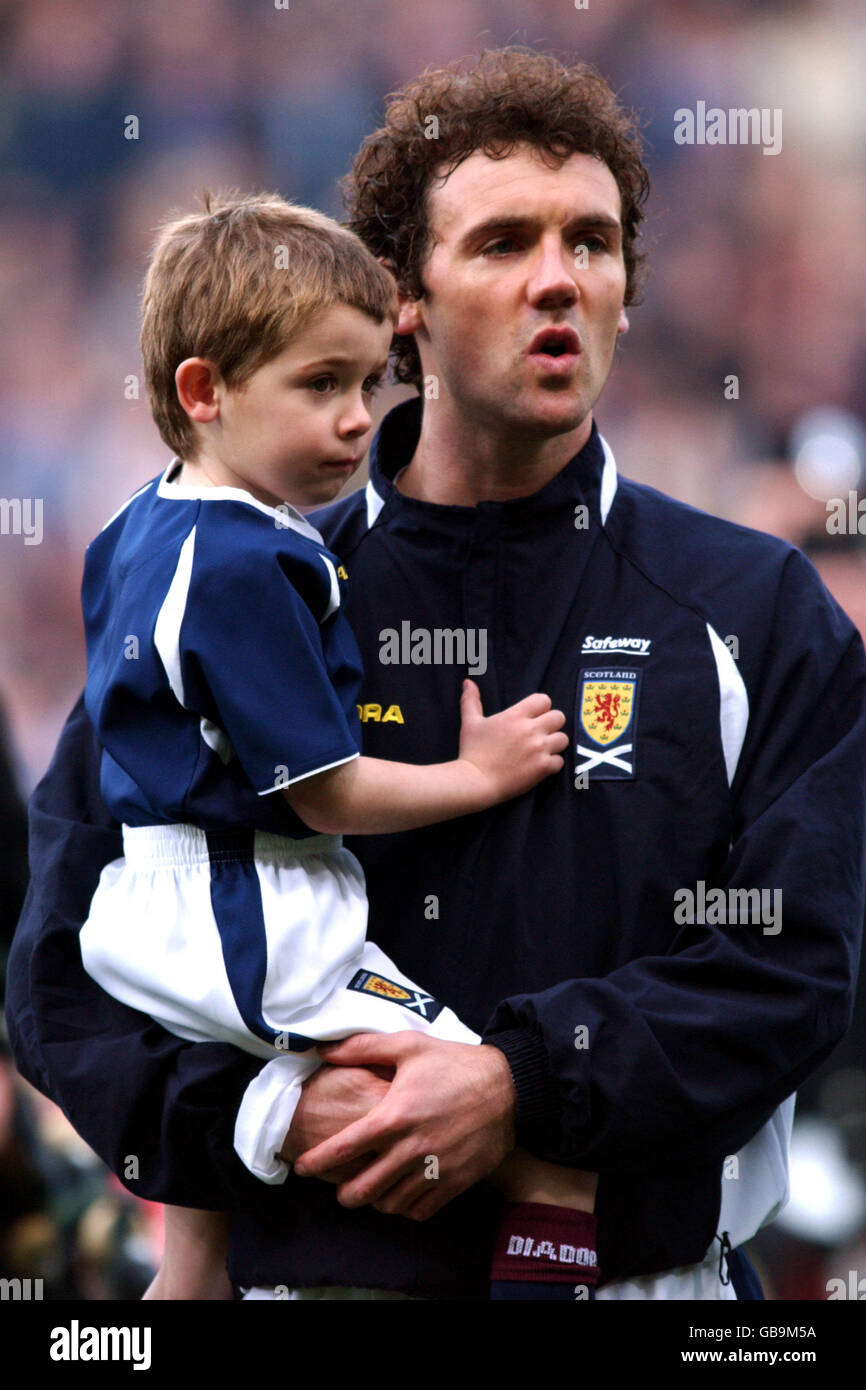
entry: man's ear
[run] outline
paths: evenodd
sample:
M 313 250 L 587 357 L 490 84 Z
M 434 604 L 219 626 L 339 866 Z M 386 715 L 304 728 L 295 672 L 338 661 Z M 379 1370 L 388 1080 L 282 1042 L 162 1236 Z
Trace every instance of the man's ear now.
M 408 336 L 414 334 L 420 326 L 421 322 L 419 306 L 419 301 L 411 297 L 402 290 L 398 280 L 397 285 L 399 304 L 399 318 L 394 330 L 397 335 Z M 376 259 L 397 280 L 394 264 L 389 258 L 380 256 Z
M 219 388 L 221 376 L 214 363 L 204 358 L 194 357 L 185 360 L 176 368 L 175 381 L 178 398 L 183 409 L 191 419 L 200 423 L 210 423 L 219 416 Z

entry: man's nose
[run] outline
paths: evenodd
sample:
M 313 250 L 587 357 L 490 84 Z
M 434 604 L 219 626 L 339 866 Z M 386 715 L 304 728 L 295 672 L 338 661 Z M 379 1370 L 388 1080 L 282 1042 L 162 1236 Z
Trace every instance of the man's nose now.
M 570 247 L 564 244 L 559 237 L 544 238 L 539 244 L 527 289 L 530 300 L 534 307 L 558 307 L 571 305 L 580 297 L 575 272 L 577 261 Z

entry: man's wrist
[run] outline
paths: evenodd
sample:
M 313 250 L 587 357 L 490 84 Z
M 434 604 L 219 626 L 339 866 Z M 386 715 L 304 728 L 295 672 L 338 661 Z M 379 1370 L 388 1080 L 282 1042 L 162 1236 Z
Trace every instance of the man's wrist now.
M 561 1108 L 560 1095 L 550 1067 L 546 1049 L 538 1035 L 527 1029 L 514 1028 L 483 1037 L 483 1043 L 498 1048 L 503 1054 L 509 1066 L 515 1093 L 515 1125 L 518 1142 L 526 1138 L 529 1132 L 557 1122 Z

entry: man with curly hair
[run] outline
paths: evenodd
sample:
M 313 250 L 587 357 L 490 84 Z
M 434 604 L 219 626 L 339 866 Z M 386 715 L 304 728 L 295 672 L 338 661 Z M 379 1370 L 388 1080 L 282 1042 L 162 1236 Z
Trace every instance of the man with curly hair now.
M 82 708 L 74 711 L 32 809 L 34 884 L 19 934 L 11 1016 L 17 1059 L 133 1190 L 156 1201 L 234 1211 L 229 1275 L 250 1296 L 483 1298 L 498 1198 L 482 1180 L 519 1144 L 543 1158 L 596 1173 L 600 1298 L 760 1298 L 740 1246 L 784 1203 L 793 1093 L 848 1028 L 862 914 L 866 744 L 866 661 L 858 634 L 798 551 L 778 540 L 714 519 L 622 478 L 592 416 L 639 285 L 642 257 L 636 245 L 648 187 L 636 124 L 600 77 L 584 65 L 510 48 L 418 78 L 389 100 L 383 126 L 366 140 L 344 185 L 351 226 L 395 274 L 402 301 L 394 347 L 397 376 L 419 392 L 387 415 L 372 445 L 369 486 L 314 518 L 349 573 L 347 610 L 365 658 L 364 751 L 375 757 L 432 762 L 454 743 L 458 659 L 431 655 L 431 633 L 485 634 L 484 708 L 498 709 L 536 687 L 571 714 L 574 767 L 506 806 L 443 826 L 351 843 L 367 874 L 372 936 L 484 1036 L 479 1048 L 411 1034 L 357 1035 L 327 1050 L 329 1065 L 308 1082 L 282 1149 L 281 1180 L 267 1187 L 241 1168 L 232 1129 L 258 1065 L 223 1044 L 185 1044 L 104 995 L 81 971 L 76 937 L 102 864 L 118 855 L 118 832 L 98 798 L 98 751 Z M 529 1231 L 504 1253 L 518 1280 L 539 1260 L 567 1260 L 551 1241 Z M 724 638 L 739 635 L 738 662 Z

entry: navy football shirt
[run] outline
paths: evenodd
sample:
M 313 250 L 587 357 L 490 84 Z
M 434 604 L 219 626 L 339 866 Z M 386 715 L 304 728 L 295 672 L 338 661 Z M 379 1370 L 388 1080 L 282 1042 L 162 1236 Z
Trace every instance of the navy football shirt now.
M 299 837 L 312 833 L 293 813 L 279 789 L 360 755 L 360 730 L 356 702 L 362 676 L 360 654 L 342 610 L 338 559 L 325 547 L 318 532 L 291 506 L 269 507 L 239 488 L 186 486 L 170 482 L 178 462 L 136 494 L 88 547 L 82 591 L 88 662 L 86 705 L 102 746 L 101 793 L 116 818 L 132 826 L 184 822 L 210 831 L 243 826 Z

